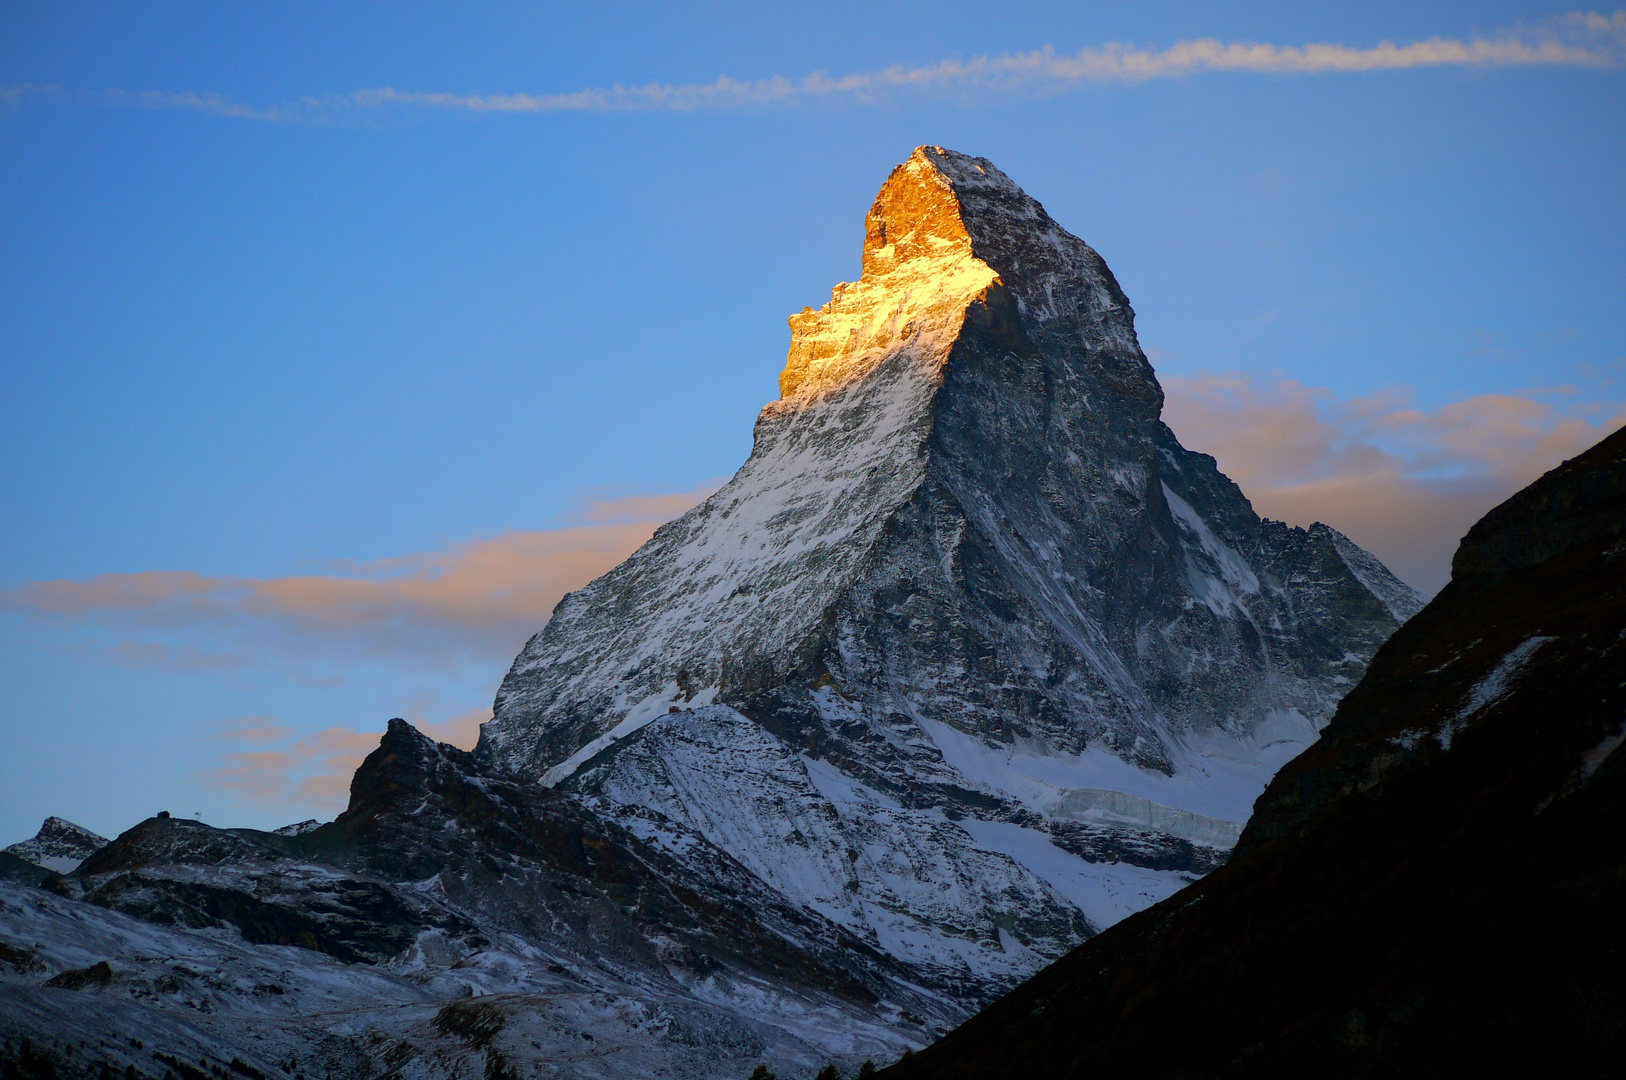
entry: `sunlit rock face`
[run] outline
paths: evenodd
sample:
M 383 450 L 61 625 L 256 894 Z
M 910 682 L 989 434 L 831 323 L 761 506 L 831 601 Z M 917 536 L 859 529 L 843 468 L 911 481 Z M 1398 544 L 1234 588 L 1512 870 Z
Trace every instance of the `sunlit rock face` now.
M 1184 449 L 1159 419 L 1163 394 L 1135 336 L 1132 308 L 1102 259 L 986 160 L 923 146 L 887 180 L 867 220 L 862 279 L 836 287 L 828 305 L 795 315 L 781 398 L 762 409 L 751 457 L 728 484 L 608 574 L 565 599 L 512 665 L 476 753 L 538 781 L 670 816 L 725 849 L 791 899 L 865 936 L 878 948 L 982 997 L 1223 860 L 1254 798 L 1278 766 L 1309 742 L 1380 643 L 1421 604 L 1417 595 L 1335 530 L 1262 521 L 1210 457 Z

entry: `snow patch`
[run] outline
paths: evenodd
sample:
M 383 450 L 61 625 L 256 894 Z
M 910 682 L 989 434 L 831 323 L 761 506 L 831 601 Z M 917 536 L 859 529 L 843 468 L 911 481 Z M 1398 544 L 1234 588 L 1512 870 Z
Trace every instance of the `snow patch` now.
M 1190 876 L 1176 872 L 1152 870 L 1123 863 L 1092 863 L 1059 848 L 1042 832 L 1014 824 L 967 819 L 958 823 L 983 848 L 1005 854 L 1048 883 L 1060 895 L 1082 911 L 1093 929 L 1101 931 L 1132 914 L 1162 900 L 1190 882 Z
M 675 702 L 682 700 L 694 708 L 708 704 L 717 696 L 718 688 L 710 687 L 688 700 L 675 680 L 666 683 L 661 690 L 644 698 L 629 709 L 624 719 L 602 735 L 592 740 L 564 761 L 546 771 L 541 780 L 543 786 L 552 787 L 575 772 L 578 767 L 605 749 L 669 714 Z
M 1114 795 L 1124 797 L 1126 809 L 1136 799 L 1148 809 L 1125 810 L 1126 819 L 1148 821 L 1152 806 L 1169 813 L 1171 824 L 1183 812 L 1191 830 L 1214 830 L 1202 839 L 1212 844 L 1231 827 L 1238 829 L 1251 813 L 1253 802 L 1281 766 L 1315 739 L 1315 727 L 1296 710 L 1273 710 L 1247 739 L 1217 733 L 1201 737 L 1192 736 L 1176 747 L 1174 776 L 1138 768 L 1107 749 L 1091 747 L 1078 754 L 1044 752 L 1020 745 L 994 747 L 941 721 L 921 718 L 918 722 L 942 754 L 945 762 L 974 784 L 1009 795 L 1046 816 L 1073 816 L 1060 811 L 1069 792 L 1090 792 L 1099 801 Z M 1093 796 L 1080 794 L 1073 805 L 1081 806 Z
M 1245 609 L 1238 594 L 1257 594 L 1260 589 L 1259 580 L 1250 566 L 1236 551 L 1219 539 L 1193 507 L 1171 489 L 1167 483 L 1162 483 L 1162 491 L 1177 524 L 1197 540 L 1200 548 L 1219 570 L 1219 578 L 1198 571 L 1188 564 L 1189 581 L 1193 595 L 1199 598 L 1217 615 L 1224 616 Z
M 1455 714 L 1444 722 L 1436 733 L 1443 750 L 1449 750 L 1454 738 L 1485 708 L 1504 697 L 1520 672 L 1540 648 L 1555 638 L 1538 635 L 1526 640 L 1505 654 L 1493 669 L 1470 689 Z

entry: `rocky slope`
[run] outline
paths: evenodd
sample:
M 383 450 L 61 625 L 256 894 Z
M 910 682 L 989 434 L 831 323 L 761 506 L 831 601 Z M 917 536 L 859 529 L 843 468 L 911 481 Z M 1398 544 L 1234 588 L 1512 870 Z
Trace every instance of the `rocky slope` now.
M 798 904 L 831 919 L 937 982 L 959 979 L 972 996 L 1009 983 L 1078 941 L 1220 863 L 1269 775 L 1312 739 L 1375 649 L 1421 602 L 1369 555 L 1324 525 L 1305 530 L 1261 520 L 1210 457 L 1185 450 L 1159 418 L 1163 395 L 1135 337 L 1131 307 L 1104 262 L 986 160 L 922 147 L 886 181 L 867 220 L 861 280 L 837 286 L 828 305 L 796 315 L 781 397 L 761 411 L 752 455 L 730 483 L 604 577 L 564 599 L 506 676 L 476 754 L 537 780 L 614 804 L 651 809 L 706 836 Z
M 1280 771 L 1261 799 L 1232 861 L 1202 881 L 1094 939 L 928 1050 L 884 1074 L 904 1078 L 1072 1076 L 1193 1077 L 1523 1075 L 1614 1076 L 1626 1046 L 1626 932 L 1619 917 L 1626 893 L 1626 660 L 1626 430 L 1548 474 L 1485 517 L 1463 539 L 1448 587 L 1383 647 L 1315 745 Z
M 794 907 L 706 840 L 647 814 L 606 821 L 568 797 L 474 765 L 469 756 L 396 721 L 355 777 L 350 808 L 333 823 L 292 835 L 210 827 L 187 819 L 152 818 L 129 830 L 48 889 L 0 884 L 0 1062 L 47 1062 L 59 1077 L 97 1076 L 101 1067 L 159 1078 L 169 1069 L 270 1076 L 711 1077 L 764 1062 L 786 1075 L 810 1074 L 831 1061 L 888 1060 L 964 1014 L 946 992 L 915 985 L 903 969 L 827 921 Z

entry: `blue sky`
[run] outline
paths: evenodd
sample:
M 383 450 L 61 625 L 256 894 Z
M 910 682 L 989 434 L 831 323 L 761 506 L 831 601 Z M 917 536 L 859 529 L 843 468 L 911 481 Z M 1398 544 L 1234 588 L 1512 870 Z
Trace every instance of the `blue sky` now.
M 1215 454 L 1266 514 L 1341 527 L 1425 590 L 1439 587 L 1454 536 L 1499 498 L 1619 424 L 1626 395 L 1626 15 L 1537 4 L 1030 4 L 818 4 L 765 13 L 744 5 L 219 5 L 4 3 L 0 20 L 0 496 L 9 511 L 1 561 L 0 842 L 24 837 L 50 812 L 113 832 L 158 809 L 259 826 L 332 813 L 346 770 L 394 714 L 466 742 L 509 660 L 561 592 L 599 571 L 745 459 L 755 411 L 774 395 L 792 314 L 857 273 L 863 214 L 888 170 L 925 142 L 989 157 L 1106 257 L 1135 305 L 1141 339 L 1170 392 L 1169 419 L 1188 444 Z

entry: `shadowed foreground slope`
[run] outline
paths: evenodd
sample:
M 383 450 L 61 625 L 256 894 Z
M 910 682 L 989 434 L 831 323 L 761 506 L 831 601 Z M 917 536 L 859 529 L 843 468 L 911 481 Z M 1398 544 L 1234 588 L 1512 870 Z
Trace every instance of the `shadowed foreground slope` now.
M 1541 1075 L 1616 1075 L 1626 1014 L 1626 754 L 1616 753 L 1626 721 L 1626 434 L 1624 430 L 1548 474 L 1485 517 L 1462 541 L 1448 587 L 1382 647 L 1319 741 L 1282 770 L 1260 799 L 1230 863 L 1208 877 L 1084 944 L 927 1050 L 882 1074 L 898 1078 L 1081 1076 L 1358 1076 L 1502 1074 L 1539 1069 Z

